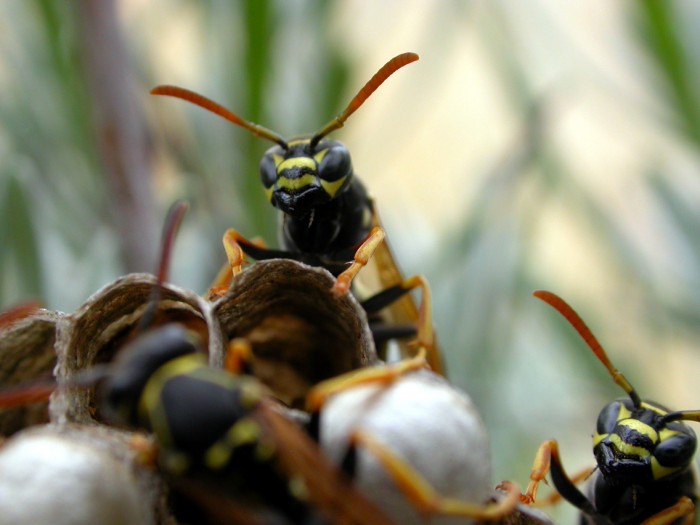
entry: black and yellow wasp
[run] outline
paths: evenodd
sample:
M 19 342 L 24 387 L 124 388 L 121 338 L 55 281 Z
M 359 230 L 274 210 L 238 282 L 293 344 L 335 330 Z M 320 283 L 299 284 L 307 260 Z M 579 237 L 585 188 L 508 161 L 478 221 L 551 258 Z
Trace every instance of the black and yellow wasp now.
M 319 523 L 320 516 L 349 523 L 388 524 L 387 520 L 352 487 L 351 481 L 325 459 L 318 446 L 295 424 L 282 415 L 263 386 L 252 376 L 234 375 L 223 369 L 211 368 L 195 334 L 180 325 L 170 324 L 150 330 L 121 351 L 100 388 L 103 412 L 109 421 L 153 433 L 157 444 L 158 465 L 179 496 L 192 501 L 216 523 L 236 519 L 235 523 Z
M 646 525 L 695 524 L 695 504 L 698 500 L 696 475 L 693 460 L 697 444 L 696 434 L 683 421 L 700 421 L 700 411 L 672 411 L 654 402 L 642 400 L 623 374 L 615 368 L 601 345 L 577 313 L 562 299 L 551 292 L 537 291 L 534 295 L 552 306 L 568 320 L 604 365 L 614 380 L 629 396 L 614 401 L 605 406 L 599 414 L 593 439 L 593 451 L 597 465 L 590 483 L 589 499 L 575 486 L 575 482 L 565 473 L 559 455 L 557 441 L 547 441 L 540 447 L 534 464 L 529 487 L 522 499 L 533 503 L 538 485 L 549 469 L 555 487 L 562 497 L 582 511 L 582 523 L 601 525 L 630 525 L 642 523 Z
M 281 211 L 281 250 L 270 249 L 249 241 L 236 233 L 234 239 L 250 257 L 259 260 L 274 258 L 290 258 L 315 266 L 323 266 L 336 276 L 347 271 L 349 261 L 355 258 L 354 273 L 367 263 L 368 254 L 356 255 L 363 242 L 372 238 L 381 240 L 384 234 L 373 202 L 363 184 L 355 175 L 349 151 L 342 143 L 325 138 L 332 132 L 342 127 L 346 121 L 387 78 L 400 68 L 419 59 L 415 53 L 403 53 L 391 59 L 369 80 L 339 115 L 311 136 L 287 140 L 275 132 L 245 120 L 224 107 L 201 95 L 183 88 L 167 85 L 155 87 L 151 94 L 176 97 L 200 106 L 253 133 L 276 144 L 265 153 L 260 164 L 260 176 L 269 202 Z M 379 342 L 416 333 L 415 325 L 419 320 L 419 311 L 412 299 L 406 295 L 411 288 L 421 287 L 426 290 L 425 281 L 419 278 L 404 279 L 386 244 L 378 243 L 373 255 L 374 276 L 365 270 L 361 279 L 368 281 L 366 294 L 358 293 L 368 314 L 375 314 L 380 310 L 391 305 L 373 328 L 375 339 Z M 437 349 L 430 349 L 428 360 L 433 369 L 440 372 L 443 366 Z

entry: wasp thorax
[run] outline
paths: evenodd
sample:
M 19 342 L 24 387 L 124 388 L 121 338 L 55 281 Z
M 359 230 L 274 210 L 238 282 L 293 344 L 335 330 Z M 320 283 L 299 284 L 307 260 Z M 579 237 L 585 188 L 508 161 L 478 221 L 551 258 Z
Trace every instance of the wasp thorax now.
M 266 152 L 262 159 L 260 167 L 261 179 L 271 203 L 285 213 L 294 216 L 305 216 L 318 207 L 334 199 L 350 182 L 353 172 L 349 150 L 339 141 L 322 141 L 312 149 L 309 138 L 291 141 L 286 149 L 279 146 L 274 146 Z

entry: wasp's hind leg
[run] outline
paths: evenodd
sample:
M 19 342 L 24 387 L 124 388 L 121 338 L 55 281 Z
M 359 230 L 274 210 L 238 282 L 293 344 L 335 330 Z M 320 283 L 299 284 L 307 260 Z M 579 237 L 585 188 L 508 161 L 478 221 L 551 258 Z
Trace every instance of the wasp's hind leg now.
M 425 350 L 421 349 L 415 357 L 386 365 L 379 365 L 355 370 L 334 378 L 323 381 L 314 386 L 308 394 L 306 400 L 307 410 L 313 413 L 320 410 L 328 398 L 337 393 L 353 387 L 368 384 L 388 384 L 408 373 L 428 367 L 425 355 Z

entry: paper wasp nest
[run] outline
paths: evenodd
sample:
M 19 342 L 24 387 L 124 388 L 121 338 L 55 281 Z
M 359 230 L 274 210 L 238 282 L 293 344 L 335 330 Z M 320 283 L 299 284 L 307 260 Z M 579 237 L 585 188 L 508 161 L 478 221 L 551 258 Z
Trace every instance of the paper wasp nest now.
M 309 388 L 320 381 L 377 362 L 374 345 L 364 312 L 352 295 L 336 297 L 331 292 L 334 280 L 328 271 L 293 261 L 280 259 L 259 262 L 234 277 L 229 292 L 212 306 L 215 314 L 227 339 L 244 338 L 252 344 L 251 372 L 270 388 L 276 396 L 290 406 L 300 407 Z
M 18 320 L 0 331 L 0 384 L 6 387 L 41 378 L 50 378 L 56 362 L 56 355 L 54 349 L 56 325 L 63 315 L 61 313 L 39 309 L 26 317 Z M 0 435 L 8 436 L 28 426 L 48 422 L 49 418 L 46 402 L 8 410 L 0 410 Z

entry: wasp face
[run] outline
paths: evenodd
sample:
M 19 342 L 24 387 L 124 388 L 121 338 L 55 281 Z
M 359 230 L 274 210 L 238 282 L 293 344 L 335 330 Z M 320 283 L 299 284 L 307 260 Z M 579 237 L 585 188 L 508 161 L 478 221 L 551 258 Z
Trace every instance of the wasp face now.
M 309 138 L 289 142 L 287 149 L 275 145 L 264 154 L 260 167 L 261 179 L 270 202 L 286 214 L 296 217 L 304 217 L 320 206 L 330 201 L 346 188 L 352 177 L 353 172 L 349 150 L 339 141 L 322 140 L 312 151 Z
M 643 401 L 639 407 L 635 407 L 630 399 L 620 399 L 609 404 L 600 413 L 597 424 L 597 431 L 594 437 L 594 453 L 600 471 L 609 482 L 641 483 L 654 481 L 679 473 L 688 466 L 695 452 L 696 440 L 694 432 L 687 426 L 679 422 L 664 423 L 663 416 L 669 412 L 662 407 Z

